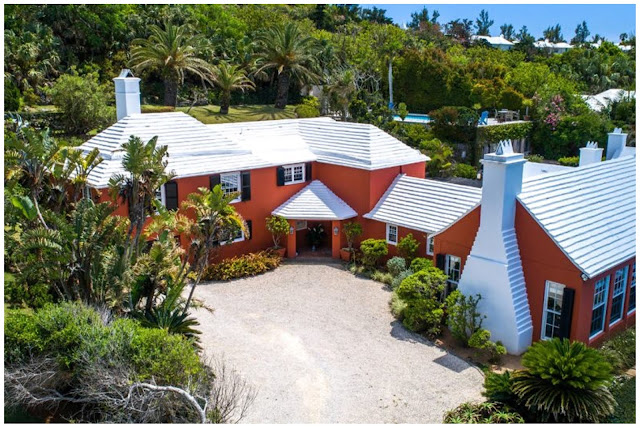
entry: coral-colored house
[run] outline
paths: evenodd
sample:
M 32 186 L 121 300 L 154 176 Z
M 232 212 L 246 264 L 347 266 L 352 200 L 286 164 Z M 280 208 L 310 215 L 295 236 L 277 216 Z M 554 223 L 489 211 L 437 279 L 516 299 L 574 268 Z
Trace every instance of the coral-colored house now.
M 534 341 L 554 337 L 567 337 L 595 345 L 612 332 L 635 323 L 635 149 L 625 147 L 626 135 L 618 131 L 609 134 L 606 161 L 601 162 L 602 150 L 591 144 L 581 150 L 581 167 L 573 168 L 529 163 L 506 142 L 484 157 L 482 189 L 424 177 L 427 157 L 372 125 L 340 122 L 325 118 L 206 125 L 183 113 L 140 114 L 139 80 L 124 73 L 115 79 L 118 122 L 80 146 L 87 151 L 97 147 L 105 160 L 89 175 L 89 185 L 103 191 L 114 174 L 122 172 L 122 144 L 133 135 L 146 141 L 158 135 L 158 144 L 168 146 L 168 169 L 176 176 L 156 194 L 168 209 L 177 209 L 184 199 L 199 188 L 221 184 L 223 191 L 240 193 L 234 205 L 247 222 L 250 236 L 238 235 L 234 242 L 221 248 L 220 258 L 262 250 L 273 245 L 264 221 L 273 213 L 287 218 L 291 227 L 285 243 L 288 258 L 308 250 L 305 237 L 308 228 L 322 223 L 327 234 L 323 249 L 336 258 L 346 241 L 341 228 L 346 221 L 357 221 L 363 225 L 363 238 L 387 239 L 392 257 L 400 240 L 410 232 L 420 243 L 420 250 L 449 276 L 448 291 L 458 288 L 467 294 L 481 293 L 480 310 L 487 316 L 483 325 L 491 331 L 493 340 L 501 340 L 510 353 L 520 354 Z M 127 203 L 121 203 L 115 214 L 127 215 Z M 108 200 L 107 192 L 101 192 L 100 200 Z

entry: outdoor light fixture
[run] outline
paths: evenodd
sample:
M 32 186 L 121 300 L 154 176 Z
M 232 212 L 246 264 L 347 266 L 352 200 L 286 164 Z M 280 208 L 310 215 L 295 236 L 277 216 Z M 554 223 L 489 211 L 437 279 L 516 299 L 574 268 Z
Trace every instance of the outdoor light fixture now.
M 585 281 L 589 278 L 588 277 L 585 273 L 582 273 L 581 276 L 582 280 Z
M 292 226 L 290 226 L 290 235 L 293 235 L 294 233 L 294 227 Z
M 334 227 L 333 232 L 336 237 L 339 233 L 339 229 L 336 225 L 336 227 Z

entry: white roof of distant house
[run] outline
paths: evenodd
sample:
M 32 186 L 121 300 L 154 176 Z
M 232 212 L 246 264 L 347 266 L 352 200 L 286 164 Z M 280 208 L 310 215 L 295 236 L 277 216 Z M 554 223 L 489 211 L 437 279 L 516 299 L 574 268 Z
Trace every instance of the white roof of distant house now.
M 431 234 L 443 230 L 479 204 L 482 190 L 478 188 L 428 179 L 414 178 L 401 173 L 392 183 L 371 212 L 367 213 L 363 217 Z
M 306 151 L 313 154 L 318 162 L 369 170 L 373 170 L 406 164 L 426 161 L 430 159 L 415 149 L 411 148 L 387 133 L 372 125 L 337 121 L 330 118 L 320 117 L 321 118 L 275 120 L 208 125 L 212 128 L 254 152 L 271 153 L 275 150 L 284 151 Z
M 534 180 L 524 182 L 522 192 L 517 196 L 524 207 L 574 264 L 584 273 L 591 278 L 635 256 L 636 222 L 636 174 L 635 157 L 622 157 L 617 159 L 589 165 L 554 174 L 543 175 Z
M 89 176 L 89 185 L 98 188 L 106 188 L 112 175 L 123 172 L 122 163 L 123 151 L 121 147 L 133 135 L 139 137 L 145 142 L 158 135 L 158 145 L 168 145 L 168 171 L 173 171 L 177 178 L 268 167 L 301 162 L 315 161 L 371 170 L 429 160 L 426 156 L 372 125 L 340 122 L 325 118 L 280 120 L 213 125 L 206 125 L 182 112 L 137 114 L 127 116 L 81 145 L 80 149 L 87 151 L 97 147 L 104 160 Z
M 514 45 L 514 43 L 505 38 L 501 33 L 499 36 L 493 36 L 475 35 L 471 36 L 471 40 L 484 40 L 493 46 L 497 46 L 504 45 L 510 46 Z
M 620 89 L 609 89 L 598 94 L 592 95 L 583 95 L 581 96 L 592 110 L 599 112 L 608 107 L 611 103 L 616 102 L 622 99 L 628 99 L 632 98 L 635 99 L 635 91 L 627 91 Z
M 274 215 L 278 215 L 288 219 L 307 220 L 343 220 L 357 216 L 357 213 L 345 202 L 331 191 L 328 187 L 318 180 L 314 180 L 284 203 L 271 212 Z
M 568 49 L 573 48 L 573 46 L 565 42 L 556 42 L 558 43 L 551 42 L 547 39 L 543 40 L 541 40 L 534 42 L 534 46 L 538 48 L 560 49 Z

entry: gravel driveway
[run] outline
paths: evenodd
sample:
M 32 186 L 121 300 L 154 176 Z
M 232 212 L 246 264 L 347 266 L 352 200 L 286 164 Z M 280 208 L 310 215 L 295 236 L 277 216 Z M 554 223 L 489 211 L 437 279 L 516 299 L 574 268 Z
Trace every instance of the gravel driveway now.
M 483 377 L 479 370 L 407 330 L 391 316 L 388 305 L 390 294 L 380 283 L 354 277 L 339 264 L 295 263 L 286 264 L 275 270 L 260 276 L 223 283 L 207 283 L 198 287 L 195 296 L 216 310 L 212 313 L 202 308 L 195 313 L 201 324 L 203 346 L 209 355 L 221 355 L 258 389 L 258 395 L 243 423 L 440 423 L 445 411 L 465 401 L 480 399 Z

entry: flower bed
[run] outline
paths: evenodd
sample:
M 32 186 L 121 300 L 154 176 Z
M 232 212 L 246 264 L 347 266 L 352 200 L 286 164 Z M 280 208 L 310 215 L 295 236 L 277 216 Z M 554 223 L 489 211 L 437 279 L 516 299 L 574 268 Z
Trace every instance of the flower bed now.
M 218 280 L 223 281 L 257 275 L 274 269 L 280 265 L 281 261 L 281 257 L 275 251 L 267 250 L 256 253 L 251 253 L 236 257 L 224 260 L 214 265 L 209 266 L 205 272 L 204 279 L 209 280 Z

